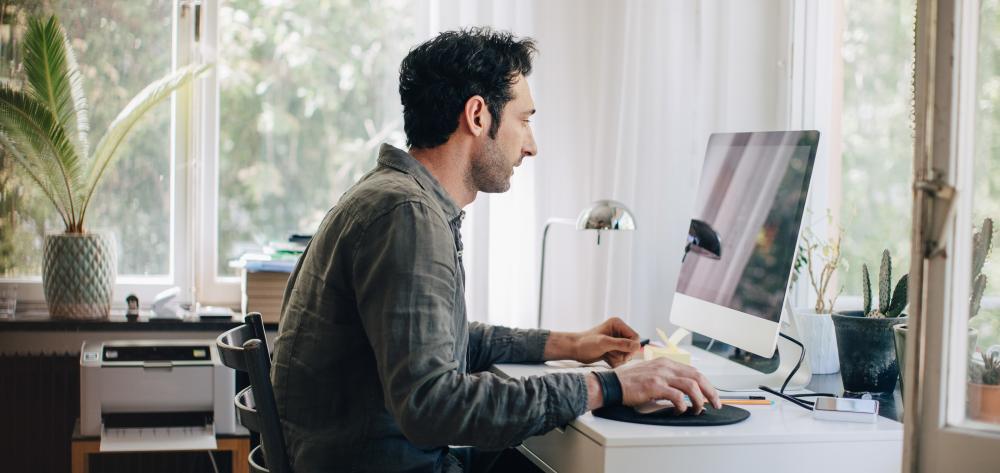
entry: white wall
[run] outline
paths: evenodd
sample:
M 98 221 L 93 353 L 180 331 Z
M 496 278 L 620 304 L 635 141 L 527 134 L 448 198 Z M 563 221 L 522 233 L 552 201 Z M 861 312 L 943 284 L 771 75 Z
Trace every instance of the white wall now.
M 471 207 L 465 230 L 470 310 L 470 318 L 508 325 L 534 326 L 541 231 L 547 217 L 575 217 L 579 211 L 600 197 L 621 200 L 633 210 L 638 225 L 635 233 L 604 234 L 598 248 L 595 234 L 556 226 L 550 233 L 545 293 L 545 327 L 577 330 L 592 326 L 610 315 L 620 315 L 647 336 L 655 326 L 665 327 L 676 280 L 696 183 L 708 135 L 713 132 L 785 129 L 788 125 L 790 34 L 790 2 L 775 0 L 638 1 L 554 0 L 528 2 L 432 0 L 439 23 L 431 31 L 486 23 L 537 39 L 540 50 L 530 81 L 538 111 L 534 125 L 540 153 L 517 170 L 511 191 L 501 195 L 481 195 Z

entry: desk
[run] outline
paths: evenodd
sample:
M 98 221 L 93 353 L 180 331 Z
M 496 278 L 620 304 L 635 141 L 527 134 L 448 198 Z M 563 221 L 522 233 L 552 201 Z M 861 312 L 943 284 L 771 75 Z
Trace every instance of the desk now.
M 816 421 L 810 412 L 780 399 L 770 406 L 740 406 L 752 412 L 750 419 L 734 425 L 715 427 L 669 427 L 629 424 L 595 417 L 588 412 L 564 428 L 554 430 L 544 435 L 527 439 L 518 449 L 545 472 L 661 472 L 665 471 L 694 472 L 806 472 L 811 473 L 856 471 L 871 472 L 897 472 L 901 469 L 903 427 L 901 423 L 880 416 L 875 424 Z M 494 366 L 494 373 L 513 378 L 545 374 L 545 365 L 502 364 Z M 717 357 L 694 347 L 684 347 L 692 352 L 694 363 Z
M 79 419 L 77 419 L 73 432 L 71 443 L 71 473 L 89 473 L 89 455 L 100 453 L 100 437 L 90 437 L 82 436 L 80 432 Z M 248 455 L 250 451 L 250 439 L 248 435 L 219 435 L 217 439 L 217 451 L 229 451 L 231 455 L 231 472 L 238 473 L 249 471 Z

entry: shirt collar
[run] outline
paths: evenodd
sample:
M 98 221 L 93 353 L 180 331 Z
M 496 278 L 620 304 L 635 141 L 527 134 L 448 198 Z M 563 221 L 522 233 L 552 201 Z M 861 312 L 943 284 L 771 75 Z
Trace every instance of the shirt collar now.
M 464 218 L 465 212 L 456 205 L 450 196 L 433 175 L 417 160 L 405 151 L 388 144 L 383 143 L 379 150 L 378 163 L 414 177 L 417 182 L 423 189 L 431 192 L 436 198 L 450 221 Z

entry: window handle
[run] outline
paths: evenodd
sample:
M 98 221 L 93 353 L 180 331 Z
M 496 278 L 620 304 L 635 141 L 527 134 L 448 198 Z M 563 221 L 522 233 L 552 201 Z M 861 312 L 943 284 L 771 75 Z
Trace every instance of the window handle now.
M 930 211 L 924 215 L 931 217 L 926 219 L 921 230 L 924 245 L 923 252 L 925 260 L 947 255 L 945 247 L 942 243 L 946 224 L 949 220 L 956 192 L 955 188 L 947 183 L 943 173 L 932 169 L 926 177 L 917 179 L 914 183 L 914 189 L 919 195 L 919 205 L 924 206 Z
M 200 41 L 201 14 L 202 0 L 181 0 L 179 4 L 180 6 L 180 17 L 183 19 L 187 17 L 189 13 L 193 10 L 193 33 L 195 43 Z

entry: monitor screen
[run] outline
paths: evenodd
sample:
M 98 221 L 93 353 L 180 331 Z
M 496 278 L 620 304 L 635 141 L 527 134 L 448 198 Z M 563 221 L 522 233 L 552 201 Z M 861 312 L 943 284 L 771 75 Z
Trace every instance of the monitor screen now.
M 692 218 L 671 313 L 671 321 L 694 331 L 768 358 L 775 347 L 783 304 L 792 267 L 819 137 L 817 131 L 788 131 L 714 134 L 710 138 L 694 203 Z

